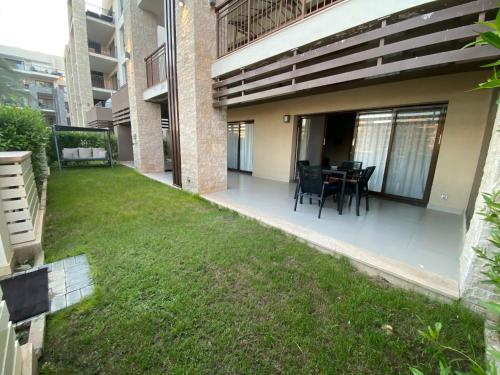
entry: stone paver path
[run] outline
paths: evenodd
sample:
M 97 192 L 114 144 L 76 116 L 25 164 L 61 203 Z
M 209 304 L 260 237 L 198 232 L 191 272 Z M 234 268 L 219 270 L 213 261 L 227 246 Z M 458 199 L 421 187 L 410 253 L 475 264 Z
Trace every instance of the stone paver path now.
M 50 312 L 52 313 L 79 302 L 82 299 L 93 294 L 94 287 L 90 272 L 88 261 L 85 255 L 78 255 L 78 256 L 67 258 L 60 261 L 48 264 L 48 280 L 49 294 Z

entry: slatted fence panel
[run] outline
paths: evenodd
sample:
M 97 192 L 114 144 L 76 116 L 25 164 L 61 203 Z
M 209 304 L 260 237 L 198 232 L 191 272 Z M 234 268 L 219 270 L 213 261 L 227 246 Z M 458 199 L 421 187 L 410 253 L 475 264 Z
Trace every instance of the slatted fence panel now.
M 12 323 L 8 320 L 10 319 L 8 310 L 5 301 L 1 299 L 0 306 L 0 373 L 7 375 L 20 375 L 22 366 L 22 356 L 21 352 Z M 2 298 L 2 293 L 0 288 L 0 298 Z
M 17 244 L 30 241 L 35 239 L 35 232 L 34 228 L 39 206 L 38 194 L 31 162 L 30 153 L 17 153 L 18 157 L 0 157 L 0 196 L 7 221 L 7 225 L 10 235 L 11 244 Z M 1 153 L 5 155 L 9 153 Z

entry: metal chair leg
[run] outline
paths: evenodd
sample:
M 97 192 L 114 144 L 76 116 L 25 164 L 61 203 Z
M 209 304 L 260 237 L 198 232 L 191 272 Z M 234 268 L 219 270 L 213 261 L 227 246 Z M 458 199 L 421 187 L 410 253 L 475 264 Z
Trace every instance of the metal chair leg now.
M 297 196 L 295 198 L 294 211 L 296 211 L 297 203 L 299 199 L 299 194 L 297 194 Z M 302 196 L 300 196 L 300 199 L 302 199 Z
M 357 183 L 356 185 L 356 215 L 359 216 L 360 197 L 359 187 Z

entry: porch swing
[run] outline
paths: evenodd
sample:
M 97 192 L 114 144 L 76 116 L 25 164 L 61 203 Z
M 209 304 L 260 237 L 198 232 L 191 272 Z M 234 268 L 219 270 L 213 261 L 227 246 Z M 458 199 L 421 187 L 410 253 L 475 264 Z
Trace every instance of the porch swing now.
M 60 125 L 53 125 L 52 129 L 55 151 L 57 155 L 59 170 L 61 170 L 65 164 L 67 166 L 71 163 L 76 164 L 100 161 L 112 168 L 112 155 L 110 129 L 106 128 L 97 128 L 79 127 Z M 107 150 L 101 147 L 90 147 L 87 145 L 81 144 L 77 147 L 61 147 L 58 135 L 61 132 L 76 132 L 101 133 L 105 137 L 107 137 Z

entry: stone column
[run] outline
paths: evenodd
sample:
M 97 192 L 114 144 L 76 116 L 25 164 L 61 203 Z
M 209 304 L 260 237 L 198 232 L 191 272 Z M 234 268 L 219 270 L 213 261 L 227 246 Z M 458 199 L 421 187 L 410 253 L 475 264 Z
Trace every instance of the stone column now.
M 72 62 L 72 70 L 74 86 L 74 91 L 76 95 L 75 100 L 78 122 L 77 126 L 87 126 L 87 121 L 86 114 L 93 106 L 93 99 L 88 50 L 88 44 L 86 18 L 85 5 L 85 0 L 72 0 L 72 26 L 70 30 L 70 54 Z
M 127 77 L 130 112 L 131 130 L 132 134 L 134 161 L 136 168 L 142 172 L 164 172 L 164 162 L 161 126 L 161 108 L 159 104 L 146 102 L 143 99 L 143 92 L 147 87 L 145 58 L 157 49 L 156 40 L 157 21 L 153 15 L 140 9 L 135 2 L 130 2 L 124 12 L 125 49 L 131 55 L 127 65 Z
M 182 181 L 183 189 L 202 194 L 223 190 L 227 189 L 227 131 L 226 110 L 212 108 L 212 89 L 211 66 L 216 57 L 216 16 L 208 1 L 186 0 L 183 7 L 176 6 L 176 26 L 179 116 Z
M 480 214 L 484 206 L 484 201 L 480 193 L 489 193 L 500 189 L 500 112 L 496 104 L 492 109 L 492 116 L 494 122 L 480 186 L 473 216 L 471 220 L 469 229 L 466 235 L 460 263 L 460 293 L 468 305 L 474 308 L 478 307 L 480 301 L 487 300 L 499 297 L 494 295 L 492 288 L 482 282 L 486 277 L 481 273 L 483 270 L 484 262 L 478 258 L 473 250 L 473 246 L 481 246 L 492 252 L 496 250 L 492 244 L 487 240 L 491 233 L 491 228 L 489 224 L 485 222 Z M 496 94 L 494 98 L 499 97 Z

